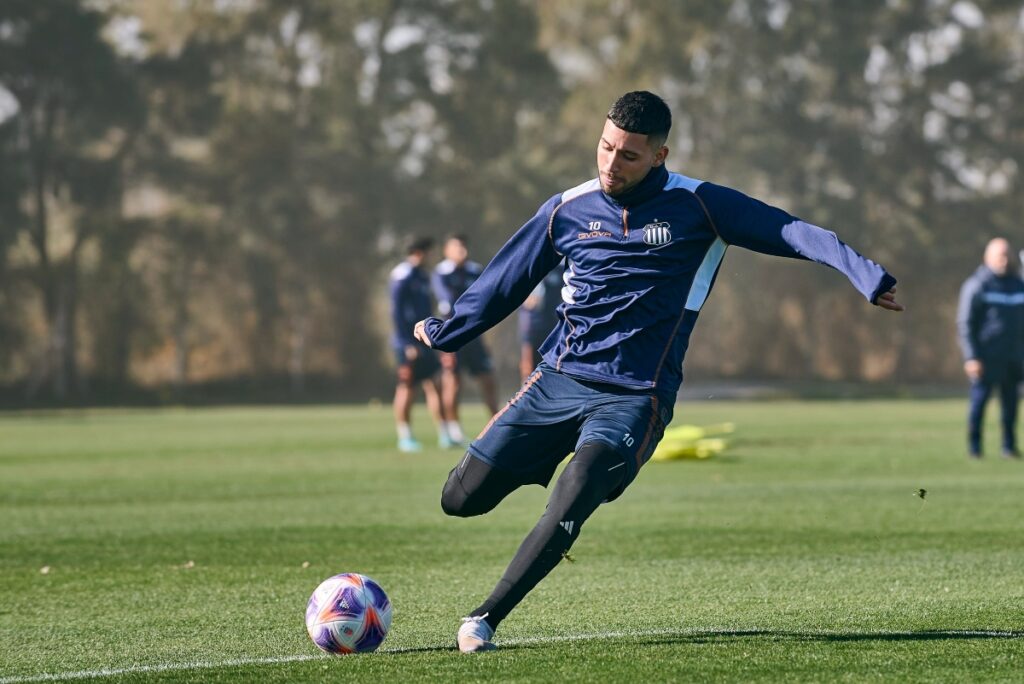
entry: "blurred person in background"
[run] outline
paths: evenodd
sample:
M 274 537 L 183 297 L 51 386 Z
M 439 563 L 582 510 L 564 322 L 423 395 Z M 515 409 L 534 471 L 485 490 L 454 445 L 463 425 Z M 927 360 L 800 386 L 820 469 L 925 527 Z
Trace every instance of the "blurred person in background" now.
M 520 308 L 518 314 L 518 326 L 520 342 L 520 360 L 519 364 L 521 380 L 525 381 L 541 361 L 539 349 L 558 322 L 557 308 L 561 302 L 561 289 L 563 285 L 563 269 L 561 263 L 549 272 L 528 297 Z
M 497 411 L 497 391 L 491 356 L 482 338 L 476 338 L 455 352 L 442 352 L 440 356 L 441 368 L 441 403 L 447 436 L 442 439 L 441 446 L 447 448 L 463 445 L 464 439 L 459 418 L 459 398 L 461 387 L 461 371 L 464 369 L 477 380 L 481 397 L 492 417 Z M 468 241 L 465 235 L 457 234 L 447 238 L 443 248 L 444 259 L 435 267 L 431 277 L 431 284 L 441 317 L 446 319 L 450 316 L 455 301 L 476 281 L 484 268 L 478 263 L 469 260 Z
M 963 352 L 965 373 L 970 381 L 968 425 L 968 457 L 977 460 L 982 456 L 982 427 L 985 405 L 993 390 L 998 388 L 1002 413 L 1002 454 L 1008 458 L 1021 458 L 1015 441 L 1019 386 L 1024 374 L 1024 283 L 1011 260 L 1011 247 L 1004 238 L 993 238 L 986 247 L 982 264 L 964 283 L 960 292 L 957 321 L 960 344 Z
M 410 423 L 411 409 L 416 397 L 416 384 L 422 386 L 429 410 L 438 430 L 440 444 L 450 441 L 444 426 L 436 377 L 440 366 L 436 352 L 430 349 L 411 334 L 412 327 L 416 322 L 433 313 L 429 279 L 422 265 L 433 244 L 433 239 L 419 236 L 409 243 L 406 258 L 391 271 L 389 287 L 393 328 L 391 336 L 391 344 L 397 366 L 397 381 L 393 405 L 398 441 L 398 450 L 405 452 L 421 451 L 422 446 L 413 436 Z

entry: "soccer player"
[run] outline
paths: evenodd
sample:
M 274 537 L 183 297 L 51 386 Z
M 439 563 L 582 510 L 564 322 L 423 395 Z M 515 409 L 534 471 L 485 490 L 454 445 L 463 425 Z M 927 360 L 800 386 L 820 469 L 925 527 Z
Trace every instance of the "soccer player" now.
M 580 534 L 581 527 L 601 503 L 618 498 L 651 455 L 673 413 L 675 397 L 682 380 L 682 362 L 694 324 L 712 286 L 726 250 L 731 244 L 767 254 L 812 260 L 838 269 L 869 302 L 894 312 L 904 309 L 895 298 L 895 277 L 842 242 L 834 234 L 732 189 L 667 171 L 665 164 L 671 117 L 667 104 L 651 92 L 629 92 L 612 104 L 597 146 L 598 177 L 550 198 L 529 221 L 510 238 L 470 289 L 458 300 L 448 321 L 429 318 L 417 324 L 414 334 L 431 348 L 456 350 L 510 314 L 561 259 L 568 259 L 559 327 L 544 341 L 541 364 L 471 445 L 451 473 L 442 491 L 441 506 L 449 516 L 474 516 L 488 512 L 517 487 L 533 483 L 546 486 L 566 454 L 575 452 L 556 482 L 542 517 L 520 546 L 493 592 L 464 619 L 456 637 L 461 652 L 492 650 L 494 630 L 531 589 L 554 568 Z
M 993 389 L 998 388 L 1002 412 L 1002 453 L 1005 458 L 1020 458 L 1016 443 L 1016 426 L 1019 388 L 1024 364 L 1024 282 L 1010 265 L 1010 244 L 1004 238 L 995 238 L 988 243 L 983 256 L 983 263 L 963 284 L 960 294 L 957 321 L 960 343 L 965 360 L 964 369 L 970 381 L 968 425 L 968 457 L 973 460 L 982 458 L 982 424 L 985 405 Z
M 520 371 L 521 379 L 524 383 L 541 360 L 539 349 L 558 321 L 557 308 L 561 302 L 561 293 L 563 270 L 560 264 L 544 277 L 520 307 L 518 317 L 518 329 L 520 340 Z
M 481 338 L 475 338 L 456 352 L 441 352 L 441 402 L 448 438 L 440 446 L 447 447 L 462 445 L 464 438 L 459 420 L 460 371 L 464 368 L 475 377 L 479 385 L 481 397 L 493 417 L 497 410 L 497 393 L 492 361 L 489 352 Z M 441 316 L 446 318 L 450 316 L 454 303 L 476 280 L 483 270 L 481 265 L 469 260 L 468 241 L 464 235 L 452 235 L 446 241 L 443 248 L 444 258 L 435 268 L 431 278 L 431 283 Z
M 439 392 L 435 377 L 440 367 L 435 353 L 411 334 L 411 326 L 433 312 L 429 280 L 422 265 L 433 244 L 431 238 L 416 238 L 410 242 L 405 259 L 390 272 L 390 293 L 393 327 L 391 342 L 397 366 L 397 381 L 393 404 L 399 451 L 412 452 L 421 450 L 422 446 L 413 436 L 410 424 L 411 408 L 415 400 L 417 382 L 423 388 L 428 407 L 438 429 L 440 443 L 447 443 L 449 439 L 444 427 L 440 406 Z

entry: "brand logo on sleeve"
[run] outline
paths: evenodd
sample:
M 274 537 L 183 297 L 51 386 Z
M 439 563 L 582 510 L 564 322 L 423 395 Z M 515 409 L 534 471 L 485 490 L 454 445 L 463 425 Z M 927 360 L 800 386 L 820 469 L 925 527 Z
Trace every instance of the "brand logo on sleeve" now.
M 672 234 L 670 230 L 670 224 L 665 221 L 659 221 L 655 218 L 654 222 L 645 225 L 643 229 L 644 233 L 643 240 L 646 244 L 657 246 L 667 244 L 672 241 Z

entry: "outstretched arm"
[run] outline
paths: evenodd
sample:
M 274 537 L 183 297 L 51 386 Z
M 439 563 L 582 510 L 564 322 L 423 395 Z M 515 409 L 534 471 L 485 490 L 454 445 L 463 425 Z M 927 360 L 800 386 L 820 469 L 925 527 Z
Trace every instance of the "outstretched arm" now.
M 555 266 L 561 257 L 555 250 L 548 235 L 548 222 L 561 197 L 556 195 L 543 205 L 534 217 L 518 230 L 499 251 L 468 290 L 453 304 L 451 317 L 446 321 L 431 317 L 415 325 L 415 336 L 429 346 L 444 351 L 455 351 L 501 321 L 516 309 L 550 270 Z
M 805 222 L 782 210 L 759 201 L 733 189 L 709 183 L 703 183 L 694 191 L 705 207 L 714 230 L 726 242 L 766 254 L 810 260 L 830 266 L 844 274 L 854 286 L 869 302 L 887 310 L 901 311 L 905 308 L 895 299 L 896 279 L 878 264 L 863 256 L 844 243 L 832 232 Z

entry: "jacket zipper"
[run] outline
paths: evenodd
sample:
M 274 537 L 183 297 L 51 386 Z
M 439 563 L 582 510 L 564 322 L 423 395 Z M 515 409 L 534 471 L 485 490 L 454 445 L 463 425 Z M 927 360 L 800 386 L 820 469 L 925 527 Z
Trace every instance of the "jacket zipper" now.
M 622 211 L 623 237 L 624 240 L 628 239 L 629 231 L 627 212 L 627 209 L 624 207 Z

